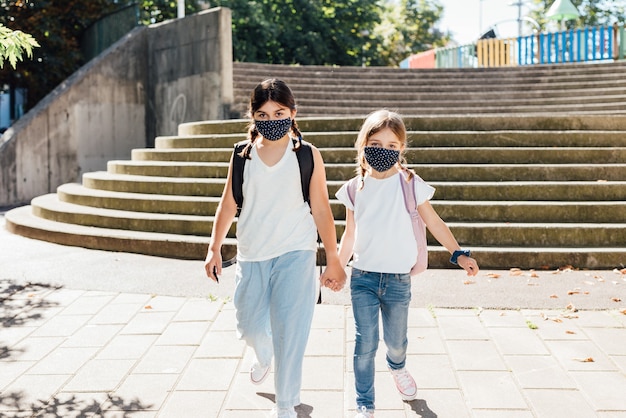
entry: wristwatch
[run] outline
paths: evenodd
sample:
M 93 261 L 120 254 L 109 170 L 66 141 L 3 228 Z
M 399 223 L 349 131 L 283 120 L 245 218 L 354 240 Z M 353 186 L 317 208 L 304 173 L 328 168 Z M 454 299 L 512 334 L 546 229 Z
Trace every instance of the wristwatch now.
M 455 265 L 459 265 L 458 264 L 457 260 L 459 256 L 464 255 L 468 257 L 472 256 L 470 250 L 455 250 L 450 258 L 449 262 Z

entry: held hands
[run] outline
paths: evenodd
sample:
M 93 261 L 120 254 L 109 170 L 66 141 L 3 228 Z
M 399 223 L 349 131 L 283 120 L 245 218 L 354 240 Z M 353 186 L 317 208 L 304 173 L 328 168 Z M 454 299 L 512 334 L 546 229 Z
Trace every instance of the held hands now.
M 346 272 L 337 261 L 333 263 L 329 263 L 323 273 L 320 277 L 321 286 L 324 286 L 336 292 L 341 290 L 344 286 L 346 281 Z
M 478 265 L 475 259 L 464 255 L 462 255 L 457 258 L 458 265 L 466 271 L 468 276 L 474 276 L 478 273 L 479 269 Z

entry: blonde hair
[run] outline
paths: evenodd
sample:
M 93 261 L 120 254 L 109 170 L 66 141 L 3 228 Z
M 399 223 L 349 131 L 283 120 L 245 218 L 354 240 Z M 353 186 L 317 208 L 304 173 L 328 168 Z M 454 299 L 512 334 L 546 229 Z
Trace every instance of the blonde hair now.
M 406 170 L 404 166 L 407 162 L 404 156 L 404 151 L 407 145 L 407 134 L 405 125 L 402 118 L 398 113 L 384 109 L 371 112 L 366 118 L 359 132 L 355 143 L 355 147 L 357 151 L 357 157 L 356 159 L 358 166 L 356 170 L 358 175 L 360 175 L 362 179 L 367 171 L 368 164 L 365 159 L 364 150 L 367 144 L 368 139 L 373 135 L 387 128 L 391 130 L 400 142 L 403 150 L 400 155 L 398 163 L 401 169 Z M 409 180 L 412 174 L 409 170 Z M 361 188 L 364 183 L 361 181 Z

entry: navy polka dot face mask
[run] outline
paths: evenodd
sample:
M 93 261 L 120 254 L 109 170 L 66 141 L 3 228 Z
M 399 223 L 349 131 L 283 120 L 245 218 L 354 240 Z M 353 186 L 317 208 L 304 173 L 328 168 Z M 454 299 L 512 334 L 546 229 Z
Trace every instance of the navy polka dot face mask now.
M 364 147 L 364 153 L 365 159 L 370 166 L 375 170 L 379 172 L 384 172 L 390 169 L 398 162 L 399 158 L 399 150 L 395 150 L 387 149 L 380 147 Z
M 261 135 L 266 139 L 272 141 L 276 141 L 284 137 L 289 131 L 292 125 L 292 121 L 291 118 L 284 118 L 286 119 L 274 120 L 255 120 L 255 124 L 256 128 Z

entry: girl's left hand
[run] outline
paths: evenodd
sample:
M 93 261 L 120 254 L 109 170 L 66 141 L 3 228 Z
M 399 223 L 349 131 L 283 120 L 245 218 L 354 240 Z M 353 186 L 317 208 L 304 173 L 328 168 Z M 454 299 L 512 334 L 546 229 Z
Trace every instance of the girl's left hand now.
M 478 273 L 479 269 L 478 265 L 475 259 L 472 258 L 464 255 L 459 256 L 459 257 L 457 261 L 459 266 L 460 266 L 466 271 L 468 276 L 474 276 Z
M 321 285 L 330 289 L 336 292 L 341 290 L 344 286 L 346 281 L 346 273 L 344 269 L 337 263 L 332 263 L 327 266 L 323 273 L 320 277 L 320 281 Z

